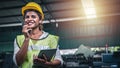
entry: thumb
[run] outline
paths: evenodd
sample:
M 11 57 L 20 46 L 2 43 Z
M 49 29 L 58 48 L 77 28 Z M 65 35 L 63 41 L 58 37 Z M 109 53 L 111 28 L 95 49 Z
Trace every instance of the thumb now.
M 47 56 L 44 54 L 43 53 L 44 60 L 47 61 Z

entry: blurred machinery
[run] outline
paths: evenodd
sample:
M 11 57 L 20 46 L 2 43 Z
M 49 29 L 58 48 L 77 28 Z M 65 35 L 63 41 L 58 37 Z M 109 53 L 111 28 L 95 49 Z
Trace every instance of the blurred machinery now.
M 114 51 L 112 52 L 108 50 L 106 53 L 106 50 L 102 50 L 94 52 L 94 54 L 90 55 L 90 54 L 86 56 L 86 53 L 88 53 L 89 49 L 86 49 L 87 48 L 82 46 L 82 48 L 80 47 L 79 46 L 78 50 L 81 49 L 82 51 L 76 51 L 80 53 L 74 54 L 62 55 L 64 61 L 63 68 L 120 68 L 120 50 Z M 92 52 L 89 52 L 89 54 L 90 53 Z M 88 50 L 86 51 L 84 50 Z M 81 53 L 82 52 L 84 53 Z

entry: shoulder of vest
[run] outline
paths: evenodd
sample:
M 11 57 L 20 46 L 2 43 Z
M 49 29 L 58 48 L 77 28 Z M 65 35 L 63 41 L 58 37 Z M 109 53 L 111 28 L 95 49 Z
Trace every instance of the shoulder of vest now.
M 48 37 L 58 39 L 59 41 L 59 36 L 50 34 L 49 33 Z
M 59 41 L 59 36 L 50 34 L 49 33 L 48 38 L 52 40 L 55 40 Z
M 17 38 L 17 43 L 19 41 L 23 41 L 25 39 L 24 35 L 17 35 L 16 40 Z
M 24 36 L 25 35 L 17 35 L 17 38 L 22 38 L 23 40 Z
M 20 35 L 16 35 L 19 36 L 25 36 L 22 34 Z
M 17 43 L 20 48 L 23 42 L 25 37 L 23 36 L 25 35 L 17 35 L 16 40 Z
M 59 36 L 50 34 L 46 37 L 48 37 L 54 39 L 55 39 L 59 40 Z M 25 38 L 24 35 L 17 35 L 17 40 L 20 39 L 18 40 L 22 39 L 23 40 Z

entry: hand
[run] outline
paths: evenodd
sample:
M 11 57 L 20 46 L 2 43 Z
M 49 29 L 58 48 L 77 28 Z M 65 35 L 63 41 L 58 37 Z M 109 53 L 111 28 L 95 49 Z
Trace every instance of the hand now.
M 43 56 L 44 57 L 38 58 L 38 56 L 33 55 L 33 59 L 35 63 L 43 63 L 47 62 L 47 58 L 44 53 Z
M 22 33 L 24 34 L 27 39 L 28 37 L 29 39 L 30 35 L 29 31 L 33 30 L 27 25 L 23 25 Z
M 38 58 L 39 57 L 34 55 L 33 57 L 33 61 L 34 65 L 38 65 L 44 67 L 46 62 L 44 59 Z
M 47 58 L 43 53 L 44 59 L 38 58 L 39 57 L 34 55 L 33 57 L 33 61 L 35 65 L 38 65 L 44 67 L 50 67 L 55 68 L 60 67 L 58 66 L 62 63 L 58 60 L 51 61 L 47 61 Z

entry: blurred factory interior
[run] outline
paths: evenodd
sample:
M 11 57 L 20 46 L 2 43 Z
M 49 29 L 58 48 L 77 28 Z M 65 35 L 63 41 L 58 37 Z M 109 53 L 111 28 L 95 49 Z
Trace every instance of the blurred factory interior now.
M 62 56 L 64 60 L 64 64 L 63 67 L 66 68 L 89 68 L 90 66 L 93 68 L 119 68 L 120 56 L 119 50 L 120 42 L 120 28 L 119 30 L 120 24 L 120 0 L 0 0 L 0 37 L 0 64 L 0 68 L 7 68 L 12 65 L 12 60 L 9 64 L 7 61 L 12 59 L 14 39 L 15 39 L 16 35 L 21 34 L 23 20 L 21 12 L 21 7 L 25 5 L 27 3 L 31 1 L 33 1 L 39 3 L 42 7 L 43 11 L 45 15 L 45 18 L 43 22 L 44 28 L 45 31 L 55 35 L 58 35 L 60 38 L 59 43 Z M 107 55 L 106 52 L 106 45 L 108 49 Z M 7 65 L 3 65 L 7 63 L 8 63 Z M 105 57 L 110 57 L 108 58 Z

